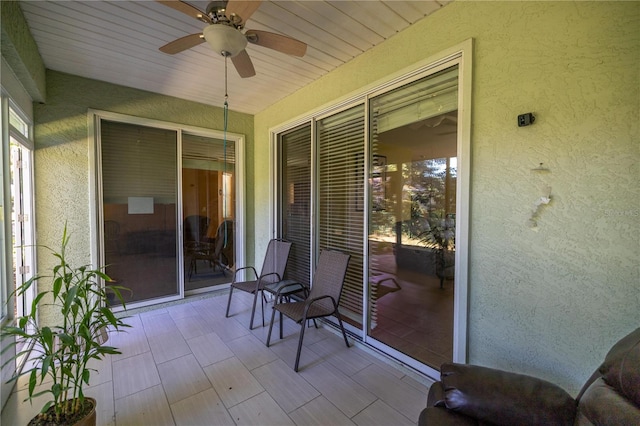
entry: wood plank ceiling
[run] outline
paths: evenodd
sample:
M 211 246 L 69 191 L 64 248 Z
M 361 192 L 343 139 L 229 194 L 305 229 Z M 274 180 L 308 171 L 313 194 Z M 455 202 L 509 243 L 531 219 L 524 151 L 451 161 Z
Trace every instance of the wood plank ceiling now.
M 212 51 L 206 43 L 174 55 L 161 54 L 158 47 L 186 35 L 201 32 L 206 24 L 154 1 L 38 1 L 20 0 L 20 5 L 44 62 L 48 69 L 222 107 L 225 92 L 224 81 L 225 59 Z M 384 0 L 350 1 L 346 0 L 328 1 L 301 0 L 273 1 L 264 0 L 244 28 L 280 33 L 300 40 L 308 44 L 307 54 L 300 59 L 250 43 L 246 48 L 253 62 L 257 76 L 240 79 L 230 60 L 228 64 L 228 89 L 230 110 L 255 114 L 359 55 L 442 7 L 450 1 L 421 0 L 416 1 Z M 193 6 L 205 11 L 208 1 L 190 1 Z

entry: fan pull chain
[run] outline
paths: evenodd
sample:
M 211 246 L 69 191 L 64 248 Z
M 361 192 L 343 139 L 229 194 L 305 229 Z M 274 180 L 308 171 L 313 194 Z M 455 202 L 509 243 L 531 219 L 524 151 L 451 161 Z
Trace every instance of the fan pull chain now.
M 223 216 L 227 211 L 227 185 L 225 184 L 226 180 L 227 151 L 227 139 L 228 117 L 228 103 L 227 80 L 227 68 L 228 56 L 225 56 L 225 99 L 223 109 L 224 114 L 223 115 L 223 177 L 222 181 L 223 187 Z M 223 217 L 224 235 L 224 247 L 227 248 L 227 221 L 225 217 Z
M 227 106 L 228 94 L 227 79 L 228 81 L 228 57 L 229 56 L 225 55 L 225 70 L 224 68 L 225 76 L 224 80 L 225 84 L 225 106 Z M 225 130 L 226 132 L 226 127 Z

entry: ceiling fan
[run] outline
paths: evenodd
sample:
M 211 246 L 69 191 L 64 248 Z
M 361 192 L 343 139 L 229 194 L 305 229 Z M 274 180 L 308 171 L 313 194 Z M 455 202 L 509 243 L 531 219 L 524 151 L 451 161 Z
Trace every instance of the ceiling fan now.
M 190 4 L 180 0 L 167 1 L 157 0 L 156 1 L 208 24 L 201 33 L 187 35 L 171 42 L 158 49 L 163 52 L 169 54 L 175 54 L 196 46 L 206 41 L 216 52 L 231 59 L 237 71 L 242 78 L 252 77 L 256 74 L 253 64 L 245 48 L 250 43 L 268 48 L 291 55 L 302 57 L 306 53 L 307 45 L 301 41 L 275 33 L 258 30 L 249 30 L 242 32 L 245 23 L 257 9 L 262 1 L 227 0 L 211 1 L 207 7 L 205 12 Z

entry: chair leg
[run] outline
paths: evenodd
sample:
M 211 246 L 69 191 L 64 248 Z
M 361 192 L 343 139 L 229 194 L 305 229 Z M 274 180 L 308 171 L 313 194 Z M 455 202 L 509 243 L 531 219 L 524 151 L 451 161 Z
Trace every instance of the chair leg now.
M 264 307 L 266 302 L 266 298 L 264 294 L 264 291 L 261 291 L 261 304 L 262 320 L 262 324 L 263 328 L 265 326 Z
M 302 322 L 301 320 L 301 326 L 299 339 L 297 352 L 295 364 L 294 369 L 295 372 L 298 372 L 299 361 L 300 357 L 303 340 L 304 336 L 305 326 L 307 321 L 303 320 Z
M 280 311 L 279 320 L 279 333 L 280 339 L 283 339 L 283 315 Z
M 232 298 L 233 286 L 230 286 L 229 289 L 229 294 L 227 308 L 226 307 L 226 312 L 225 316 L 228 317 L 229 317 L 229 314 L 231 299 Z
M 267 347 L 269 347 L 273 324 L 276 310 L 273 307 L 272 310 L 272 314 L 269 329 L 266 344 Z
M 337 310 L 336 309 L 335 315 L 338 320 L 343 336 L 345 342 L 347 347 L 350 347 L 346 334 L 341 318 L 341 317 Z
M 250 322 L 250 330 L 254 329 L 253 328 L 253 324 L 255 313 L 257 302 L 258 295 L 259 291 L 256 291 L 254 294 L 254 299 L 252 308 L 252 312 Z
M 192 257 L 189 264 L 188 279 L 188 281 L 191 281 L 191 279 L 193 272 L 195 259 Z

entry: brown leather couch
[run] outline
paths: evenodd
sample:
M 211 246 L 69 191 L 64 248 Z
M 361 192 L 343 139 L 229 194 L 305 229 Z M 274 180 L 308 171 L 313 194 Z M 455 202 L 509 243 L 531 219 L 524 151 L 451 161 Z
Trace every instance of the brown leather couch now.
M 484 425 L 522 426 L 526 425 L 617 426 L 640 426 L 640 327 L 616 343 L 608 353 L 604 361 L 585 384 L 575 400 L 567 392 L 550 382 L 533 377 L 484 367 L 451 363 L 444 363 L 441 368 L 441 380 L 430 387 L 427 404 L 419 419 L 419 426 Z

